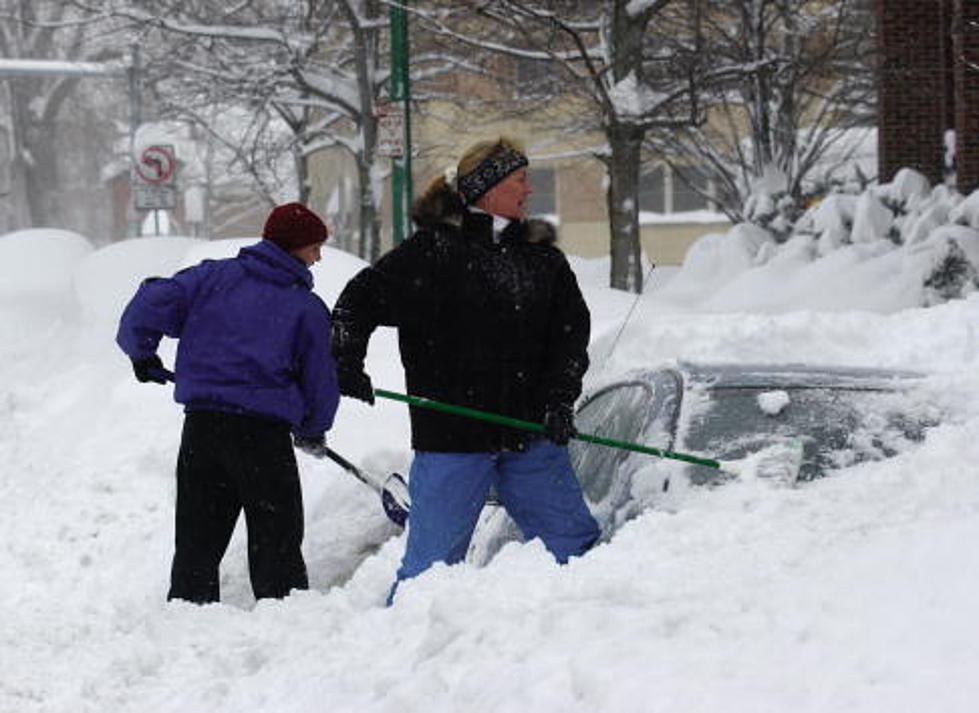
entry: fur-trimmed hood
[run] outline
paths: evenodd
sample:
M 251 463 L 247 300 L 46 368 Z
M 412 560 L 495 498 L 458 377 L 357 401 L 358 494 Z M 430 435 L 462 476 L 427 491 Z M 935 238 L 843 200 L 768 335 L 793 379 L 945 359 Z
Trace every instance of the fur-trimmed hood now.
M 443 182 L 428 190 L 415 201 L 411 216 L 416 225 L 422 228 L 431 228 L 445 224 L 457 227 L 461 226 L 463 213 L 466 209 L 460 195 Z
M 525 221 L 525 238 L 528 242 L 549 245 L 556 245 L 558 237 L 556 227 L 550 222 L 544 219 L 532 218 Z
M 415 202 L 412 214 L 413 221 L 422 229 L 430 229 L 442 225 L 448 225 L 458 228 L 462 225 L 464 213 L 467 209 L 458 193 L 445 185 L 437 189 L 428 191 Z M 532 218 L 525 221 L 524 237 L 529 242 L 554 246 L 557 242 L 557 230 L 553 224 L 543 219 Z

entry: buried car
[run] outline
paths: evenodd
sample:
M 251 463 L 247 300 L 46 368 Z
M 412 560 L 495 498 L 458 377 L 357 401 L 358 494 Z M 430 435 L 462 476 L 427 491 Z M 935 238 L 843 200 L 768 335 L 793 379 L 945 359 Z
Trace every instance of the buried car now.
M 938 424 L 939 411 L 914 393 L 925 377 L 921 373 L 888 369 L 799 365 L 700 364 L 681 362 L 660 368 L 637 370 L 585 393 L 575 415 L 579 432 L 667 451 L 735 463 L 791 442 L 801 445 L 801 462 L 793 469 L 791 480 L 809 481 L 861 461 L 890 457 L 923 438 L 926 428 Z M 716 486 L 734 477 L 723 469 L 576 440 L 571 443 L 572 459 L 585 496 L 607 539 L 624 522 L 651 505 L 671 486 Z M 502 508 L 486 508 L 469 554 L 471 561 L 486 562 L 504 542 L 520 537 Z

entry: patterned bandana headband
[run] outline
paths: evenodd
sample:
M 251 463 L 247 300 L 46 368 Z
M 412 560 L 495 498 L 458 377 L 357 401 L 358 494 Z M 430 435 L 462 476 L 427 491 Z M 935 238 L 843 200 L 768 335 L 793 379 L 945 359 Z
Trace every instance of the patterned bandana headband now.
M 458 190 L 467 204 L 472 204 L 493 187 L 511 173 L 518 169 L 528 165 L 528 158 L 522 153 L 510 148 L 505 148 L 492 154 L 483 160 L 470 172 L 457 178 Z

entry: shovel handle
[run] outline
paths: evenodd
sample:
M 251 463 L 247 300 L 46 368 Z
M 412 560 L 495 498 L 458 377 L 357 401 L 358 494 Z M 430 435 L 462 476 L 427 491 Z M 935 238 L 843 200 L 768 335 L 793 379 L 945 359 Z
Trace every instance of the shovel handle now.
M 426 398 L 393 392 L 382 389 L 375 389 L 375 395 L 386 399 L 403 402 L 413 406 L 425 408 L 511 427 L 536 433 L 545 433 L 545 427 L 541 424 L 471 408 L 449 404 Z M 640 444 L 583 433 L 576 433 L 573 438 L 580 441 L 696 464 L 717 469 L 721 469 L 721 463 L 716 460 L 657 448 Z

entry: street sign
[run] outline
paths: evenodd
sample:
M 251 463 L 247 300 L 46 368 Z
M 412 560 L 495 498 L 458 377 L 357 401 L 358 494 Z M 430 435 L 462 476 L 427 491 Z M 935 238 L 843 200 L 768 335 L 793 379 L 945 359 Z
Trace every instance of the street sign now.
M 152 145 L 143 149 L 134 163 L 134 174 L 136 179 L 132 183 L 135 210 L 173 210 L 177 204 L 176 185 L 177 162 L 173 145 Z
M 134 205 L 137 210 L 167 210 L 176 208 L 176 188 L 172 186 L 133 185 L 134 197 Z
M 143 181 L 152 185 L 165 185 L 174 183 L 177 167 L 173 145 L 153 145 L 144 149 L 135 164 L 135 170 L 138 177 Z
M 402 110 L 397 104 L 387 103 L 378 106 L 377 112 L 378 126 L 378 132 L 377 149 L 378 155 L 388 157 L 401 157 L 404 153 L 404 116 Z

